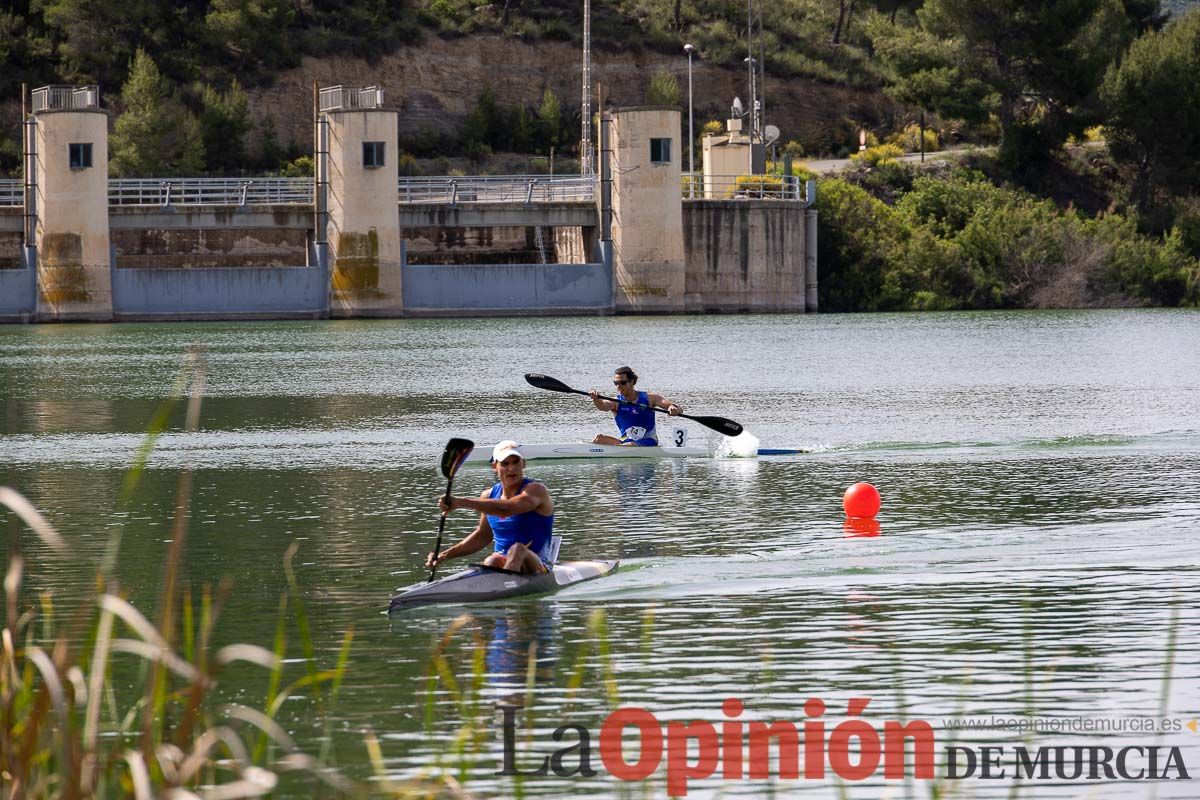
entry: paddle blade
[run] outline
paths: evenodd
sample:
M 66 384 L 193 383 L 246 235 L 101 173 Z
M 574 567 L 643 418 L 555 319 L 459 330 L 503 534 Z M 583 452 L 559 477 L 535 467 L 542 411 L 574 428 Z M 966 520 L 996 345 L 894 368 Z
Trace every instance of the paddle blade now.
M 727 436 L 734 437 L 740 435 L 743 430 L 743 426 L 735 421 L 726 418 L 714 416 L 689 416 L 689 418 L 711 429 Z
M 440 463 L 443 476 L 451 480 L 467 457 L 475 447 L 472 441 L 460 438 L 453 438 L 448 441 Z
M 554 378 L 542 374 L 532 373 L 527 373 L 524 377 L 528 383 L 537 388 L 551 391 L 567 393 L 575 393 L 576 391 L 562 382 Z

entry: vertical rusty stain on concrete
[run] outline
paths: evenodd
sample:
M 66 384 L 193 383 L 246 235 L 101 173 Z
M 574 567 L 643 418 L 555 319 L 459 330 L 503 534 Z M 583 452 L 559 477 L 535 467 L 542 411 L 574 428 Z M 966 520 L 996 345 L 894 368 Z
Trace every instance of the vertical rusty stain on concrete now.
M 707 245 L 707 265 L 710 275 L 716 276 L 720 267 L 721 225 L 725 218 L 715 209 L 710 207 L 704 209 L 705 226 L 708 230 L 710 235 Z
M 42 301 L 54 307 L 67 303 L 86 303 L 91 299 L 82 262 L 82 240 L 78 233 L 48 233 L 43 237 L 38 274 L 38 286 Z
M 737 212 L 739 232 L 739 264 L 743 282 L 747 280 L 749 273 L 750 250 L 749 211 L 745 204 L 737 206 Z
M 379 296 L 379 242 L 377 230 L 372 228 L 367 233 L 343 232 L 338 235 L 336 251 L 337 255 L 331 278 L 334 291 L 341 297 Z

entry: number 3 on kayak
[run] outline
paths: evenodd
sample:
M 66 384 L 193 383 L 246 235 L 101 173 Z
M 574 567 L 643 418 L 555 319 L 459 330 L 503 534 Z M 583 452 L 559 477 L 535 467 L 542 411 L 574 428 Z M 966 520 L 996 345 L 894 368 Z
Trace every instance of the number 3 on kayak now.
M 688 437 L 688 433 L 686 429 L 678 427 L 672 429 L 671 434 L 671 446 L 675 448 L 685 448 L 687 445 Z

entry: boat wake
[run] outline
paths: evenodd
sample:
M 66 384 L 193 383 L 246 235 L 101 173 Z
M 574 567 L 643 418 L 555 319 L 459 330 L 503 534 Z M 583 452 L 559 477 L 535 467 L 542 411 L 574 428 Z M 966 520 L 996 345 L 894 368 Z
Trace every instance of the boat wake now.
M 757 457 L 760 443 L 758 438 L 746 431 L 735 437 L 723 437 L 717 447 L 714 456 L 718 458 L 752 458 Z

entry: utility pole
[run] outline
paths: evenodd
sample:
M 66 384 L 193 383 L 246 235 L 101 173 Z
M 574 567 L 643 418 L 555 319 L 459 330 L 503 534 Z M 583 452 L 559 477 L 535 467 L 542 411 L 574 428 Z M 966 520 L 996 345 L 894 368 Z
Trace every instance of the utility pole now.
M 761 0 L 758 0 L 758 27 L 759 49 L 759 80 L 757 86 L 759 95 L 758 114 L 760 133 L 765 130 L 765 40 L 763 33 L 763 21 Z

